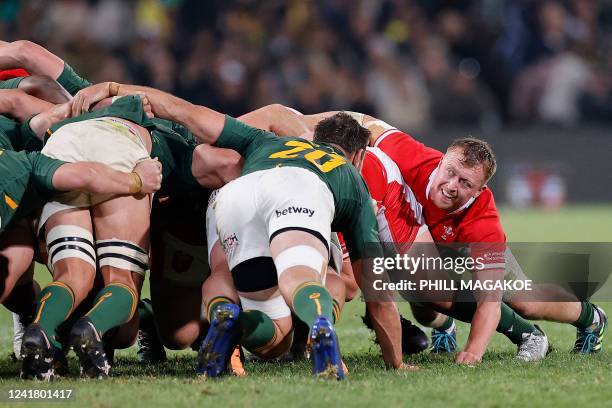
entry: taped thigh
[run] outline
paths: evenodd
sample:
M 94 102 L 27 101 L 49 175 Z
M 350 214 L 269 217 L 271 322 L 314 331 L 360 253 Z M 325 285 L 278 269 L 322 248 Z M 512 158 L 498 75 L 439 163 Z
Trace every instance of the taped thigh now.
M 92 233 L 86 229 L 75 225 L 59 225 L 52 228 L 47 235 L 48 269 L 53 273 L 54 264 L 63 259 L 72 258 L 80 259 L 92 265 L 95 270 L 96 266 L 96 252 L 94 246 L 94 242 Z
M 116 239 L 110 239 L 106 240 L 100 240 L 96 241 L 96 248 L 99 267 L 108 266 L 131 271 L 144 276 L 149 264 L 149 257 L 147 252 L 136 244 L 129 241 Z
M 253 300 L 240 296 L 241 305 L 243 310 L 257 310 L 263 312 L 273 320 L 277 320 L 281 318 L 291 316 L 291 311 L 282 296 L 278 294 L 278 296 L 262 301 Z
M 274 262 L 277 272 L 279 278 L 287 269 L 297 266 L 302 266 L 310 268 L 322 275 L 326 272 L 323 268 L 327 266 L 325 259 L 318 250 L 311 246 L 307 245 L 295 245 L 297 246 L 290 247 L 282 251 L 274 258 Z

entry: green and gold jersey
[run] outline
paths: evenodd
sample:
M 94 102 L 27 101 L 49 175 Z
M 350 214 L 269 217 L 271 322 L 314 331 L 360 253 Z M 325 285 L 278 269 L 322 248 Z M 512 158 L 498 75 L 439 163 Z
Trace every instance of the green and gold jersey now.
M 29 215 L 45 204 L 54 192 L 52 181 L 55 171 L 65 162 L 49 158 L 37 152 L 27 153 L 0 149 L 0 232 L 4 230 L 12 221 Z
M 331 230 L 343 233 L 352 261 L 366 257 L 366 243 L 379 243 L 377 223 L 367 186 L 356 168 L 340 153 L 330 145 L 322 143 L 318 144 L 300 138 L 278 137 L 273 133 L 249 126 L 227 115 L 225 126 L 214 146 L 233 149 L 240 153 L 245 159 L 242 175 L 254 172 L 283 166 L 304 168 L 316 174 L 329 188 L 333 195 L 335 204 L 335 212 Z M 377 245 L 369 245 L 367 257 L 380 255 Z

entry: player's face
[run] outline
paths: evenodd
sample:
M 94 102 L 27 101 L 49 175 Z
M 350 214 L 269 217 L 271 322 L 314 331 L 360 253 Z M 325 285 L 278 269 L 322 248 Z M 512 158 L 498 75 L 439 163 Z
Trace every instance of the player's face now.
M 485 174 L 484 167 L 480 165 L 472 167 L 466 167 L 462 164 L 463 154 L 458 148 L 447 152 L 440 164 L 430 190 L 430 197 L 436 206 L 441 209 L 452 212 L 464 205 L 472 197 L 476 198 L 483 190 L 485 182 Z

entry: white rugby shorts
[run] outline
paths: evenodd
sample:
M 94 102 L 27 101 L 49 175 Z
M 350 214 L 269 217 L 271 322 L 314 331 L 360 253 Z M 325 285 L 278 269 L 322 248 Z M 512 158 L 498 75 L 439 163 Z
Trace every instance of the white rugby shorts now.
M 315 232 L 324 240 L 328 250 L 330 245 L 331 225 L 335 211 L 333 195 L 326 184 L 313 172 L 297 167 L 278 167 L 248 174 L 232 181 L 220 189 L 213 203 L 218 235 L 222 247 L 227 256 L 230 269 L 247 260 L 258 257 L 271 257 L 270 248 L 270 238 L 280 231 L 296 229 Z
M 122 120 L 108 117 L 104 117 L 66 124 L 53 133 L 41 151 L 45 155 L 52 158 L 68 162 L 89 161 L 103 163 L 117 171 L 131 172 L 138 162 L 150 158 L 146 146 L 137 132 Z M 46 204 L 42 212 L 39 224 L 39 229 L 54 214 L 63 210 L 80 207 L 90 207 L 110 199 L 113 195 L 98 195 L 80 192 L 69 192 L 56 195 L 53 200 Z

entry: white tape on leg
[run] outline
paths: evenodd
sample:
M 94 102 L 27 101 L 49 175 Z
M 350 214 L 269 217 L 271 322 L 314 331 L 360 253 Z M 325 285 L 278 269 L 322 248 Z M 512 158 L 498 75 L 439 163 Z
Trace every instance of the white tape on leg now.
M 277 255 L 274 259 L 278 277 L 279 277 L 289 268 L 297 266 L 304 266 L 313 269 L 318 273 L 321 273 L 325 260 L 318 250 L 308 245 L 297 245 L 284 250 Z
M 96 268 L 96 255 L 92 233 L 86 229 L 75 225 L 59 225 L 52 228 L 47 235 L 48 268 L 52 272 L 55 264 L 62 259 L 73 258 L 81 259 Z

